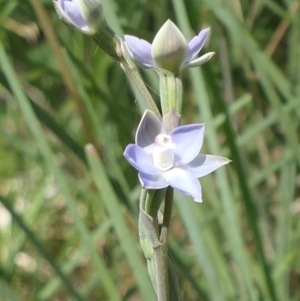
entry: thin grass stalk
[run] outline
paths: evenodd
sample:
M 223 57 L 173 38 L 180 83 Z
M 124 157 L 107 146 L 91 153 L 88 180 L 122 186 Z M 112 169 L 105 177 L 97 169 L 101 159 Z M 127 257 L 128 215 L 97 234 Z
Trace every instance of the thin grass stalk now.
M 292 240 L 291 236 L 292 232 L 292 225 L 290 216 L 291 206 L 292 202 L 294 201 L 294 197 L 296 188 L 295 182 L 296 176 L 296 168 L 295 163 L 291 162 L 283 167 L 281 171 L 280 177 L 279 190 L 281 202 L 280 207 L 279 215 L 277 220 L 278 232 L 278 240 L 276 246 L 277 277 L 275 278 L 277 285 L 278 292 L 280 300 L 289 300 L 289 288 L 290 284 L 289 273 L 289 267 L 287 263 L 283 268 L 283 263 L 289 255 L 291 248 L 291 244 Z

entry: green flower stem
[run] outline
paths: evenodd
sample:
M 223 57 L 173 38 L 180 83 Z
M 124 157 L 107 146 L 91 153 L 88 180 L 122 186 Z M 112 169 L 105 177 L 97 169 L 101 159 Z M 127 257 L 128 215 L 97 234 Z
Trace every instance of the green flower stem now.
M 119 60 L 118 60 L 122 68 L 130 79 L 131 79 L 138 89 L 145 100 L 147 104 L 149 109 L 156 114 L 158 118 L 162 118 L 156 104 L 148 90 L 144 82 L 141 78 L 138 71 L 136 66 L 133 62 L 122 40 L 119 40 L 119 42 L 117 52 L 119 56 Z
M 182 300 L 179 287 L 178 279 L 174 263 L 172 258 L 168 252 L 168 248 L 166 246 L 165 250 L 164 259 L 167 265 L 168 274 L 169 296 L 170 300 L 175 301 L 180 301 Z M 166 191 L 165 204 L 162 227 L 161 236 L 160 240 L 162 244 L 164 239 L 166 239 L 165 245 L 167 246 L 167 241 L 168 237 L 171 218 L 172 214 L 172 210 L 173 200 L 174 191 L 172 187 L 168 187 Z M 164 234 L 167 237 L 163 237 Z
M 157 275 L 157 295 L 159 301 L 165 301 L 170 300 L 169 281 L 169 275 L 168 271 L 169 269 L 168 244 L 168 238 L 169 228 L 172 210 L 173 198 L 173 188 L 168 187 L 166 191 L 164 212 L 162 225 L 161 227 L 160 236 L 159 240 L 162 246 L 155 252 L 155 259 Z
M 98 46 L 115 60 L 119 62 L 119 57 L 117 51 L 119 40 L 116 36 L 112 29 L 107 25 L 104 25 L 101 30 L 94 35 L 93 36 L 94 39 Z
M 160 81 L 160 90 L 161 104 L 163 116 L 167 114 L 172 108 L 179 114 L 181 114 L 182 104 L 182 82 L 180 77 L 169 72 L 161 72 L 159 73 Z
M 147 190 L 148 193 L 147 193 L 145 210 L 156 222 L 157 223 L 158 212 L 163 199 L 165 194 L 166 189 L 160 189 L 158 190 Z
M 158 248 L 154 249 L 154 258 L 156 271 L 157 293 L 158 301 L 168 301 L 170 300 L 169 295 L 169 290 L 168 267 L 168 240 L 167 242 L 168 234 L 168 228 L 164 227 L 162 227 L 160 235 L 160 245 Z
M 146 206 L 147 199 L 148 193 L 149 195 L 149 190 L 143 188 L 140 195 L 139 201 L 139 205 L 140 209 L 143 209 L 144 210 Z M 154 193 L 154 190 L 153 191 Z
M 101 48 L 109 55 L 120 64 L 121 68 L 125 71 L 126 75 L 130 78 L 140 92 L 147 104 L 149 109 L 155 113 L 161 119 L 161 115 L 155 103 L 144 82 L 141 78 L 139 74 L 136 66 L 133 62 L 124 43 L 107 24 L 99 31 L 93 37 L 98 46 Z
M 173 188 L 169 187 L 167 189 L 155 190 L 142 190 L 140 198 L 139 234 L 140 241 L 145 257 L 147 260 L 148 272 L 159 301 L 182 301 L 181 297 L 176 273 L 174 265 L 168 253 L 168 235 L 172 211 L 173 197 Z M 165 199 L 164 216 L 158 211 L 162 201 L 164 195 Z
M 169 186 L 166 191 L 165 201 L 165 205 L 163 218 L 162 229 L 164 228 L 169 229 L 172 212 L 173 198 L 174 192 L 173 188 Z

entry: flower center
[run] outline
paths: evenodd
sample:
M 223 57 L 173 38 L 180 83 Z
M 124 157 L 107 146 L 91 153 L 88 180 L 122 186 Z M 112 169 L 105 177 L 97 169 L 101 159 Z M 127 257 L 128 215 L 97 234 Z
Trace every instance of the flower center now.
M 173 167 L 174 161 L 174 154 L 173 150 L 176 146 L 172 143 L 171 136 L 164 134 L 160 134 L 158 135 L 157 135 L 154 142 L 152 156 L 153 162 L 155 167 L 161 171 L 165 171 Z

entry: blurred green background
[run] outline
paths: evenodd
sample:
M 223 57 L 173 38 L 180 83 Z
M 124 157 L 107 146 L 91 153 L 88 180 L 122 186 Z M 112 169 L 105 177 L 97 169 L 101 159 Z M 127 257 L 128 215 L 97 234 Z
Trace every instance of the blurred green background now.
M 0 0 L 0 300 L 56 300 L 155 300 L 138 240 L 137 228 L 139 184 L 136 172 L 124 159 L 122 153 L 128 143 L 132 143 L 145 103 L 118 65 L 99 48 L 92 39 L 64 25 L 58 18 L 50 0 Z M 206 131 L 202 152 L 232 158 L 231 164 L 202 179 L 203 204 L 195 204 L 192 199 L 176 194 L 170 238 L 170 248 L 179 274 L 183 300 L 188 301 L 275 301 L 300 300 L 300 46 L 300 0 L 244 0 L 102 0 L 107 21 L 118 34 L 125 32 L 151 41 L 157 31 L 169 17 L 189 39 L 205 27 L 211 27 L 210 39 L 202 53 L 215 51 L 216 55 L 202 67 L 183 71 L 184 97 L 182 123 L 206 122 Z M 139 70 L 153 97 L 158 101 L 158 78 L 152 70 Z M 92 153 L 88 161 L 84 150 L 86 143 L 94 143 L 100 157 Z

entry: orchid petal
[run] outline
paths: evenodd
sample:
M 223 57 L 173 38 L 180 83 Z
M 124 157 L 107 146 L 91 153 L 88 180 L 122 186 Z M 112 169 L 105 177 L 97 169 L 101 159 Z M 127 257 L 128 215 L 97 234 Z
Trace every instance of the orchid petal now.
M 136 134 L 136 144 L 143 148 L 153 144 L 155 138 L 158 134 L 165 133 L 162 123 L 159 119 L 152 111 L 148 110 L 147 109 L 143 115 L 138 127 Z
M 145 40 L 137 38 L 137 37 L 129 35 L 124 36 L 127 47 L 132 55 L 135 61 L 136 61 L 143 66 L 149 68 L 155 68 L 156 66 L 154 59 L 152 58 L 151 51 L 151 44 Z
M 190 172 L 197 178 L 202 177 L 212 172 L 222 166 L 228 164 L 231 160 L 228 159 L 224 157 L 211 155 L 201 154 L 199 154 L 196 158 L 189 163 L 185 165 L 185 168 Z
M 159 189 L 167 187 L 170 184 L 160 175 L 151 175 L 147 173 L 144 173 L 140 172 L 139 175 L 139 177 L 141 184 L 144 188 L 151 189 Z
M 73 22 L 74 26 L 75 26 L 83 30 L 84 30 L 84 28 L 88 29 L 88 25 L 86 21 L 83 17 L 81 13 L 80 8 L 78 2 L 65 1 L 64 4 L 64 9 L 65 13 L 72 22 Z
M 129 144 L 126 148 L 123 154 L 129 163 L 136 169 L 141 172 L 146 173 L 152 175 L 158 175 L 158 171 L 157 170 L 154 166 L 151 158 L 142 148 L 137 145 L 133 144 Z
M 203 47 L 208 37 L 208 34 L 210 29 L 208 28 L 207 28 L 203 30 L 188 43 L 188 49 L 186 59 L 185 61 L 188 62 L 196 56 L 200 51 Z
M 187 67 L 196 67 L 201 65 L 205 63 L 209 60 L 214 56 L 215 52 L 211 52 L 207 53 L 200 57 L 194 60 L 190 61 L 186 63 L 185 63 L 181 69 L 183 69 Z
M 204 124 L 192 124 L 178 127 L 171 131 L 170 134 L 172 141 L 177 147 L 174 149 L 175 157 L 176 166 L 188 163 L 195 158 L 198 154 L 202 146 L 204 133 L 204 128 L 205 128 Z
M 60 0 L 59 2 L 55 1 L 53 1 L 54 7 L 60 19 L 61 19 L 65 22 L 73 26 L 77 26 L 72 22 L 74 21 L 70 20 L 69 16 L 67 16 L 64 10 L 64 1 L 66 0 Z
M 176 190 L 177 190 L 181 193 L 193 197 L 194 201 L 197 202 L 202 202 L 202 196 L 201 187 L 199 182 L 197 178 L 191 173 L 183 169 L 179 168 L 173 168 L 173 169 L 162 173 L 162 175 L 169 184 L 172 187 Z

